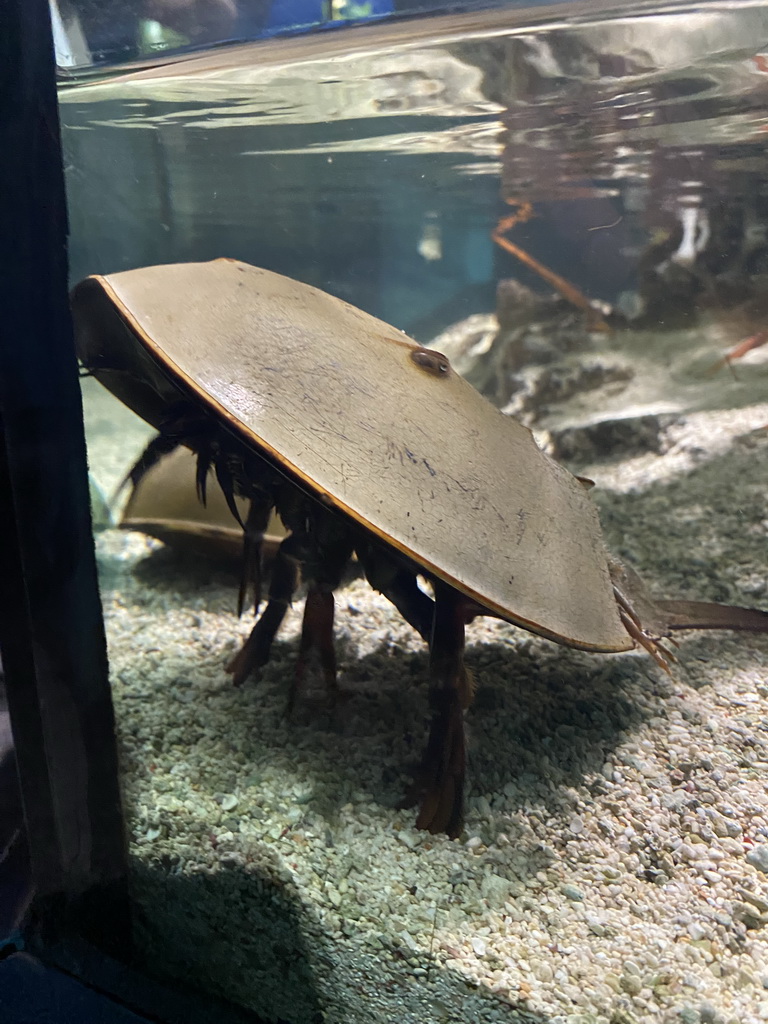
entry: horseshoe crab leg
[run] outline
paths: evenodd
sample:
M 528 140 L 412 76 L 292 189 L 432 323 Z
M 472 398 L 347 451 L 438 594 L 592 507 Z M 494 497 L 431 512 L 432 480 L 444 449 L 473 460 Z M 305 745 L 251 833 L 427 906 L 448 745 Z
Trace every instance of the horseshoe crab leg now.
M 316 585 L 309 590 L 306 598 L 299 653 L 295 674 L 290 688 L 286 712 L 289 716 L 293 712 L 296 697 L 304 678 L 308 656 L 313 647 L 318 650 L 325 683 L 331 704 L 335 703 L 338 694 L 337 669 L 333 632 L 334 624 L 335 601 L 333 591 Z
M 430 642 L 434 616 L 434 602 L 418 585 L 416 573 L 397 563 L 386 551 L 374 548 L 372 544 L 359 544 L 356 549 L 358 558 L 363 566 L 366 578 L 371 586 L 389 600 L 403 617 L 420 635 L 426 643 Z
M 468 599 L 446 584 L 435 580 L 435 610 L 430 653 L 430 700 L 432 719 L 423 772 L 423 796 L 416 826 L 434 833 L 446 832 L 453 839 L 459 835 L 462 827 L 466 754 L 464 711 L 471 702 L 473 691 L 472 677 L 463 661 L 466 622 L 473 617 L 468 611 Z
M 343 572 L 352 555 L 353 545 L 348 531 L 337 515 L 326 510 L 312 514 L 303 501 L 285 510 L 284 518 L 286 525 L 295 530 L 297 549 L 301 554 L 302 573 L 308 589 L 304 612 L 298 662 L 289 693 L 286 713 L 290 715 L 305 674 L 308 657 L 313 649 L 317 649 L 329 698 L 332 706 L 338 693 L 336 660 L 334 642 L 334 592 L 340 584 Z
M 265 494 L 257 499 L 252 497 L 244 528 L 242 571 L 238 596 L 237 613 L 240 618 L 248 601 L 249 590 L 253 595 L 254 612 L 258 614 L 262 595 L 262 542 L 268 526 L 272 505 L 272 498 Z
M 241 650 L 227 666 L 227 671 L 232 674 L 234 684 L 238 686 L 243 684 L 252 673 L 266 664 L 269 659 L 272 643 L 290 605 L 297 584 L 298 572 L 296 560 L 292 553 L 293 536 L 289 536 L 281 543 L 273 563 L 268 602 L 265 608 Z

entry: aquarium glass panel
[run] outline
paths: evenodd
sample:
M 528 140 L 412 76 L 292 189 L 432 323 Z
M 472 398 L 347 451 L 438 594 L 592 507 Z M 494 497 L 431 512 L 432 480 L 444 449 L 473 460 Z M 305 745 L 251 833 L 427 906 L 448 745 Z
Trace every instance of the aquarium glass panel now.
M 130 846 L 137 941 L 145 970 L 277 1021 L 410 1022 L 527 1020 L 551 1024 L 757 1021 L 768 1016 L 768 644 L 766 640 L 768 533 L 768 9 L 749 3 L 517 5 L 250 42 L 63 85 L 60 94 L 70 211 L 72 284 L 97 274 L 76 296 L 95 522 Z M 204 8 L 164 4 L 179 16 Z
M 393 17 L 405 17 L 448 10 L 465 11 L 502 7 L 521 9 L 558 4 L 558 0 L 401 0 L 50 0 L 50 5 L 57 64 L 63 73 L 83 72 L 91 68 L 166 60 L 172 56 L 206 49 L 212 46 L 275 36 L 321 31 Z

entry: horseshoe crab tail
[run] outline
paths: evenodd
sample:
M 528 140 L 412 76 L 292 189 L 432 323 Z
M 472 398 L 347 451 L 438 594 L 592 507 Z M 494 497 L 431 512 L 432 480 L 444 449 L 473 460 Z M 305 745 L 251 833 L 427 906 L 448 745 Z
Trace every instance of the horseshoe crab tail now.
M 681 600 L 660 600 L 655 602 L 660 612 L 666 613 L 668 630 L 697 629 L 722 629 L 735 631 L 768 632 L 768 612 L 754 609 L 708 602 Z
M 610 559 L 609 566 L 615 595 L 622 621 L 631 637 L 641 646 L 645 648 L 658 664 L 668 672 L 675 656 L 659 642 L 677 630 L 720 629 L 739 631 L 768 632 L 768 612 L 760 610 L 700 601 L 654 599 L 649 593 L 645 584 L 636 572 L 616 559 Z

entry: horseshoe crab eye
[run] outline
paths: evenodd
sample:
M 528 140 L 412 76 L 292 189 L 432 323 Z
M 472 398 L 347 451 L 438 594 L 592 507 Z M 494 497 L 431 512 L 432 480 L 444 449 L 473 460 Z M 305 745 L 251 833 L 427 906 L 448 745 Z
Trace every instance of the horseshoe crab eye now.
M 450 363 L 447 357 L 440 352 L 421 347 L 411 351 L 410 356 L 413 362 L 427 372 L 435 376 L 446 376 L 450 371 Z

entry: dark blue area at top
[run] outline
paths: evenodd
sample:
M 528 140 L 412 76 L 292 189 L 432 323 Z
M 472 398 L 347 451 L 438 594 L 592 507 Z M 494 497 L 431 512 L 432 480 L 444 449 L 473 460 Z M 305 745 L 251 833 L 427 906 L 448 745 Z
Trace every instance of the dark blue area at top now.
M 73 37 L 84 41 L 89 55 L 76 61 L 78 67 L 85 58 L 90 65 L 104 67 L 159 55 L 203 50 L 224 43 L 243 42 L 283 35 L 297 35 L 399 16 L 466 12 L 505 7 L 517 10 L 559 5 L 567 0 L 206 0 L 198 0 L 197 4 L 169 3 L 164 0 L 71 0 L 65 20 L 53 26 L 58 40 L 73 33 Z M 162 40 L 154 45 L 147 43 L 142 30 L 149 20 L 161 24 Z

